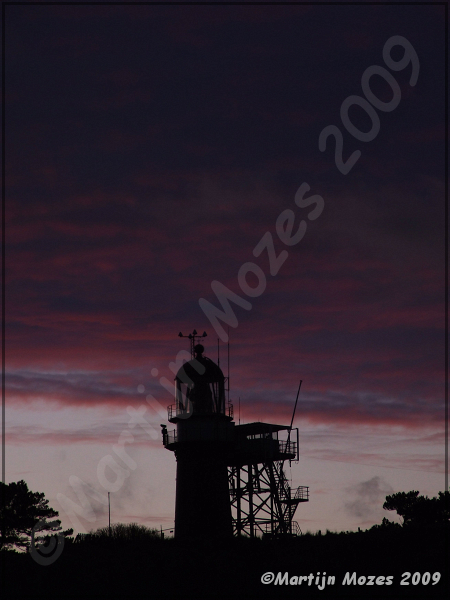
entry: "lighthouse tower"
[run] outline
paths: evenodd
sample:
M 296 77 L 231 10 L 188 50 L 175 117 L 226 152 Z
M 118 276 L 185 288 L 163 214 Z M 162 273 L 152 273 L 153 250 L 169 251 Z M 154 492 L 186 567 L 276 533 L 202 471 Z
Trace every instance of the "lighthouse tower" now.
M 165 425 L 161 425 L 164 446 L 175 453 L 177 465 L 175 520 L 175 538 L 190 540 L 203 537 L 225 539 L 233 535 L 251 537 L 268 535 L 273 537 L 302 534 L 299 525 L 293 520 L 298 504 L 309 501 L 309 488 L 301 485 L 292 490 L 284 470 L 284 461 L 299 461 L 298 428 L 292 428 L 297 400 L 290 425 L 257 422 L 235 425 L 232 416 L 232 405 L 225 400 L 225 380 L 229 384 L 218 365 L 204 355 L 204 347 L 195 341 L 204 338 L 195 331 L 187 336 L 191 342 L 191 359 L 180 368 L 175 378 L 175 404 L 168 407 L 168 420 L 177 427 L 170 432 Z
M 177 539 L 193 539 L 201 537 L 227 538 L 232 537 L 233 532 L 227 467 L 234 440 L 234 423 L 226 410 L 225 393 L 225 379 L 220 367 L 204 355 L 204 347 L 200 344 L 193 345 L 194 358 L 180 368 L 175 378 L 175 404 L 169 407 L 168 421 L 176 425 L 176 430 L 169 432 L 163 425 L 163 440 L 164 446 L 175 453 L 177 464 L 175 519 L 175 535 Z

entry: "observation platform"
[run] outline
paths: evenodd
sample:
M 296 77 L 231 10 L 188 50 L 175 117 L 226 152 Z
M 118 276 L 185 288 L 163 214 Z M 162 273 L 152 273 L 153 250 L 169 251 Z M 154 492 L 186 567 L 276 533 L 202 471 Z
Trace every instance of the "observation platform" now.
M 258 422 L 240 425 L 227 421 L 232 418 L 220 415 L 219 419 L 211 419 L 211 415 L 194 413 L 190 416 L 185 414 L 177 416 L 172 422 L 178 423 L 177 429 L 163 432 L 163 444 L 168 449 L 174 451 L 182 444 L 191 442 L 223 442 L 227 443 L 228 466 L 236 466 L 261 463 L 272 461 L 298 460 L 298 428 L 293 428 L 289 437 L 289 426 Z M 169 415 L 172 410 L 177 407 L 169 407 Z M 281 432 L 285 432 L 283 437 L 279 437 Z
M 230 458 L 229 466 L 236 466 L 248 464 L 264 463 L 270 461 L 298 460 L 298 428 L 292 428 L 290 436 L 287 434 L 280 438 L 280 432 L 289 432 L 290 428 L 289 426 L 258 422 L 240 425 L 236 425 L 234 429 L 235 443 L 232 455 Z

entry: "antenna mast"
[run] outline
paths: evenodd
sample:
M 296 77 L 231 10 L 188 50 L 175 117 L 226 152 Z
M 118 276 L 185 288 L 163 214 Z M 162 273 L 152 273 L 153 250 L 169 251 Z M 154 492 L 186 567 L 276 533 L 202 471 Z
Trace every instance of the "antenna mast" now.
M 290 440 L 290 436 L 293 424 L 295 414 L 298 400 L 301 387 L 302 383 L 302 379 L 300 381 L 297 394 L 293 412 L 291 420 L 291 422 L 289 430 L 287 443 L 287 447 L 289 447 Z M 291 459 L 289 459 L 290 467 L 291 465 Z
M 229 325 L 228 328 L 228 334 L 227 349 L 228 375 L 228 405 L 230 401 L 230 346 Z
M 302 384 L 302 380 L 300 380 L 299 386 L 297 394 L 293 412 L 291 420 L 290 428 L 289 433 L 292 429 L 292 427 L 296 410 L 298 400 L 301 386 Z

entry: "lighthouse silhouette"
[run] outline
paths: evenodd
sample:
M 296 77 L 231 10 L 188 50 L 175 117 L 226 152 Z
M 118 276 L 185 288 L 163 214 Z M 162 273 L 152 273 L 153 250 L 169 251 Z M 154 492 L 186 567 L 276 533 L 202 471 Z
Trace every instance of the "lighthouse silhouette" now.
M 163 427 L 164 445 L 175 453 L 177 463 L 175 517 L 175 534 L 177 538 L 214 537 L 232 537 L 232 521 L 228 482 L 227 462 L 232 448 L 234 423 L 231 416 L 226 414 L 225 389 L 225 378 L 219 366 L 203 355 L 204 346 L 196 343 L 193 347 L 194 358 L 180 368 L 175 378 L 175 405 L 169 408 L 169 422 L 176 424 L 176 430 L 170 433 Z
M 226 400 L 226 387 L 229 391 L 229 382 L 218 365 L 204 355 L 204 345 L 195 342 L 204 338 L 206 333 L 200 336 L 195 331 L 187 336 L 191 343 L 191 359 L 178 370 L 175 379 L 175 404 L 168 407 L 168 420 L 177 427 L 169 432 L 166 425 L 161 425 L 164 446 L 175 453 L 177 463 L 175 517 L 175 538 L 190 540 L 201 538 L 225 539 L 241 535 L 252 537 L 259 535 L 298 535 L 302 532 L 293 517 L 299 503 L 309 501 L 309 488 L 302 485 L 292 491 L 284 471 L 284 461 L 298 461 L 298 429 L 292 427 L 295 411 L 289 426 L 258 422 L 234 425 L 232 404 Z

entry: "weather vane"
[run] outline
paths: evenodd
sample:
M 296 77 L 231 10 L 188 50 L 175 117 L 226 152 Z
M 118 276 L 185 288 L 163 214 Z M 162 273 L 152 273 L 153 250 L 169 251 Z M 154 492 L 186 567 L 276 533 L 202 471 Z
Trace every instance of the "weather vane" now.
M 180 331 L 178 335 L 180 337 L 189 338 L 191 343 L 191 357 L 194 358 L 194 349 L 196 345 L 196 341 L 197 339 L 197 343 L 207 336 L 207 333 L 204 331 L 202 335 L 198 334 L 196 330 L 194 328 L 193 332 L 187 335 L 183 335 Z

